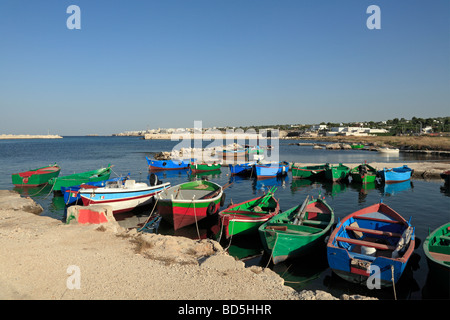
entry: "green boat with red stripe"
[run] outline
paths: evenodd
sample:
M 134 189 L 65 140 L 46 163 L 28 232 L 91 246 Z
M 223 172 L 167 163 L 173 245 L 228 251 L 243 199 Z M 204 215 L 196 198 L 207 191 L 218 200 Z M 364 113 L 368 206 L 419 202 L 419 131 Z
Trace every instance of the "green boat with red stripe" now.
M 273 187 L 268 193 L 260 197 L 256 198 L 237 204 L 231 205 L 226 209 L 220 212 L 219 216 L 227 239 L 235 235 L 241 235 L 250 234 L 256 232 L 261 225 L 280 212 L 279 202 L 275 199 L 274 194 L 276 187 Z
M 173 225 L 174 231 L 189 225 L 194 224 L 210 215 L 216 214 L 225 201 L 225 195 L 221 186 L 211 181 L 198 180 L 188 182 L 174 186 L 163 191 L 156 196 L 157 206 L 157 210 L 162 219 Z
M 55 164 L 39 168 L 18 173 L 12 173 L 12 183 L 17 187 L 33 187 L 43 185 L 48 183 L 50 179 L 58 177 L 61 169 L 55 162 Z

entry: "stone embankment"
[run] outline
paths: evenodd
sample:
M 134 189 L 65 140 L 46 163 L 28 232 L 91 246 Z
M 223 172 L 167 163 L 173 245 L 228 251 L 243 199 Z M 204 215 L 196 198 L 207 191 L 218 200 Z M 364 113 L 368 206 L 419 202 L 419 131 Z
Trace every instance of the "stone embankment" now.
M 136 229 L 126 230 L 120 227 L 106 207 L 104 215 L 99 207 L 92 211 L 104 216 L 108 221 L 101 224 L 81 223 L 79 214 L 68 225 L 52 218 L 36 215 L 40 210 L 33 200 L 20 198 L 20 194 L 5 190 L 0 192 L 0 255 L 2 259 L 0 266 L 0 299 L 42 299 L 46 300 L 101 299 L 204 300 L 216 299 L 221 300 L 339 300 L 324 291 L 306 291 L 298 292 L 284 284 L 284 280 L 280 276 L 269 269 L 256 266 L 246 268 L 243 262 L 235 260 L 215 241 L 209 239 L 197 240 L 180 237 L 138 233 Z M 340 299 L 373 299 L 356 295 L 343 295 Z

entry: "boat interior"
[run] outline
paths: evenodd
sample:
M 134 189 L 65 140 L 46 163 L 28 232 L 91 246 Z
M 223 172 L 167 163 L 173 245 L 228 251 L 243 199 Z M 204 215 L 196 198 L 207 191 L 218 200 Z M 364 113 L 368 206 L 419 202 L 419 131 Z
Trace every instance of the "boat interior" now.
M 430 239 L 429 248 L 430 255 L 437 260 L 441 261 L 445 264 L 450 266 L 450 231 L 448 228 L 445 230 L 443 232 Z

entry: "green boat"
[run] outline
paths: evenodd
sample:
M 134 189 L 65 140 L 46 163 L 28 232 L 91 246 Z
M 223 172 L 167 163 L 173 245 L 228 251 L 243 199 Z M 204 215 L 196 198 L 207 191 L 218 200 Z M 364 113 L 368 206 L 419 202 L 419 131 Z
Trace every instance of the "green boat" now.
M 220 162 L 219 164 L 215 163 L 210 164 L 206 163 L 191 163 L 190 166 L 192 173 L 199 173 L 217 170 L 220 170 L 221 166 Z
M 325 247 L 325 238 L 330 231 L 334 223 L 334 210 L 321 198 L 309 200 L 309 195 L 302 204 L 292 208 L 275 216 L 259 227 L 258 231 L 265 250 L 270 254 L 274 264 L 280 263 L 288 259 L 300 256 L 316 250 L 321 246 Z
M 326 179 L 334 182 L 337 181 L 347 179 L 350 171 L 350 168 L 342 164 L 338 164 L 340 165 L 330 166 L 325 171 L 325 177 Z
M 367 164 L 362 164 L 358 166 L 351 169 L 350 174 L 352 178 L 352 181 L 363 184 L 370 183 L 374 182 L 376 179 L 377 170 L 371 166 Z
M 111 172 L 111 166 L 109 163 L 108 167 L 90 171 L 59 177 L 53 178 L 47 182 L 52 186 L 54 192 L 61 192 L 61 187 L 67 187 L 76 186 L 85 183 L 90 182 L 94 182 L 103 181 L 109 179 Z
M 294 165 L 293 164 L 291 169 L 292 173 L 292 178 L 295 179 L 318 179 L 323 178 L 325 174 L 325 170 L 329 167 L 329 163 L 322 165 L 305 166 L 299 167 Z
M 274 194 L 277 188 L 273 187 L 266 195 L 237 204 L 232 204 L 226 209 L 220 212 L 219 213 L 220 220 L 227 239 L 235 235 L 241 235 L 250 234 L 257 231 L 259 226 L 280 212 L 279 202 L 275 199 Z
M 423 244 L 423 249 L 426 257 L 429 270 L 428 276 L 431 283 L 441 291 L 448 295 L 450 288 L 450 221 L 434 230 L 433 232 L 428 235 Z
M 12 183 L 17 187 L 33 187 L 42 185 L 47 184 L 50 179 L 58 176 L 61 169 L 56 163 L 52 165 L 39 168 L 18 173 L 12 173 Z
M 362 144 L 352 144 L 351 147 L 353 149 L 363 149 L 364 147 L 364 145 Z

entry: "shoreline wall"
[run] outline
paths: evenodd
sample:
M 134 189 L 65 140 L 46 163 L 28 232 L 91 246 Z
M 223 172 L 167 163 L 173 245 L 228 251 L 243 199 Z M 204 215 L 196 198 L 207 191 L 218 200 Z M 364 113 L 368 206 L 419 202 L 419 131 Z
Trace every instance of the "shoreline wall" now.
M 62 136 L 56 135 L 20 135 L 6 134 L 2 134 L 1 136 L 0 134 L 0 139 L 58 139 L 62 138 Z

